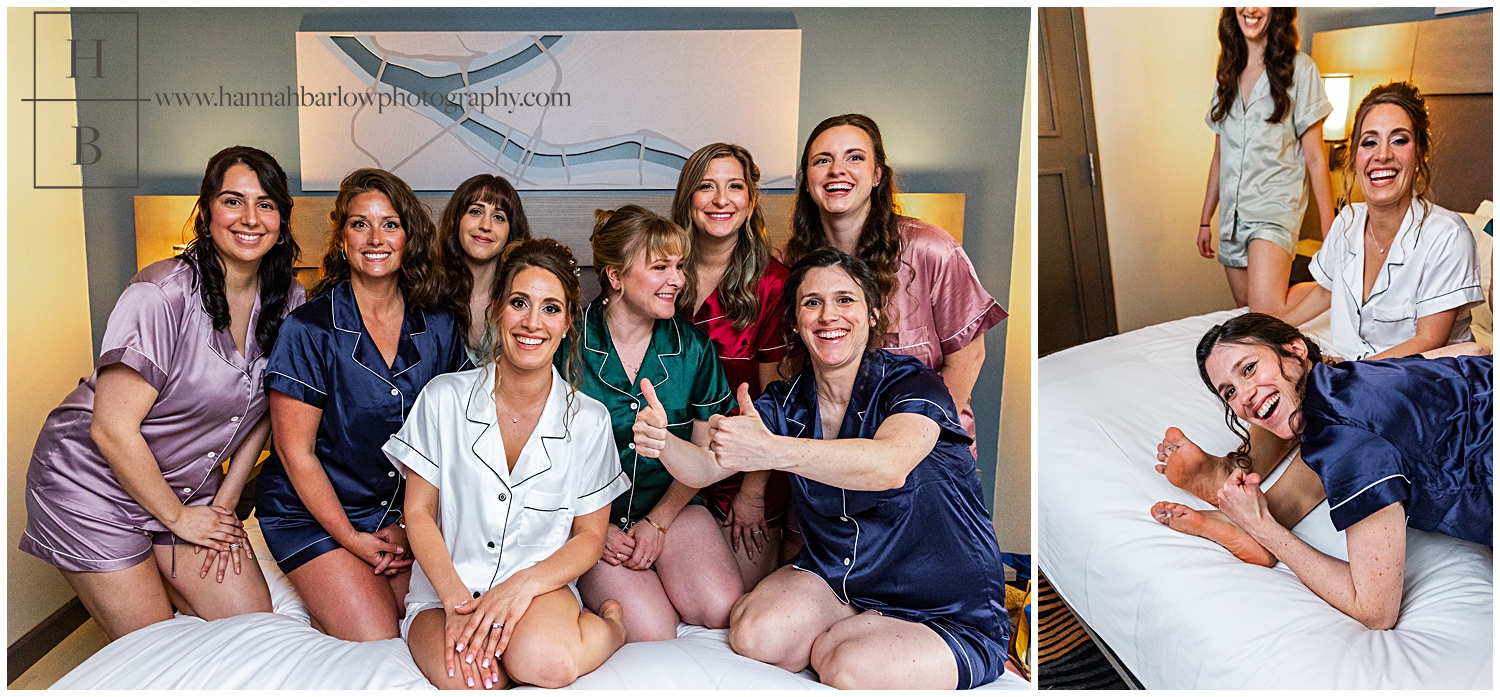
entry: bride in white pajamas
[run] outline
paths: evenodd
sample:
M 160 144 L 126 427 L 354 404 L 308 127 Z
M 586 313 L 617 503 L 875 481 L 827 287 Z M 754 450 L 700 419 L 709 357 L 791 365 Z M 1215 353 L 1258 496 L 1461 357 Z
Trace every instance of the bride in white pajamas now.
M 500 333 L 493 361 L 483 368 L 438 376 L 422 391 L 402 429 L 384 446 L 384 453 L 408 473 L 405 515 L 409 542 L 416 559 L 402 632 L 422 673 L 439 689 L 502 688 L 513 682 L 562 688 L 600 665 L 624 643 L 623 610 L 615 600 L 604 601 L 597 616 L 583 609 L 573 584 L 602 555 L 611 501 L 628 488 L 615 448 L 607 408 L 574 388 L 553 366 L 553 357 L 579 308 L 581 292 L 571 251 L 551 239 L 514 242 L 504 253 L 489 317 Z M 574 373 L 576 354 L 562 372 Z

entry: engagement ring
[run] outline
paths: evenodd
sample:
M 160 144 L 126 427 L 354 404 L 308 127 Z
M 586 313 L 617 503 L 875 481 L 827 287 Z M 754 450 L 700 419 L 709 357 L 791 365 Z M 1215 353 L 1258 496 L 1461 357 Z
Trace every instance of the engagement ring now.
M 496 623 L 492 623 L 491 629 L 500 629 L 504 627 L 503 623 L 497 622 Z
M 239 548 L 241 546 L 240 543 L 233 543 L 229 546 L 231 550 Z

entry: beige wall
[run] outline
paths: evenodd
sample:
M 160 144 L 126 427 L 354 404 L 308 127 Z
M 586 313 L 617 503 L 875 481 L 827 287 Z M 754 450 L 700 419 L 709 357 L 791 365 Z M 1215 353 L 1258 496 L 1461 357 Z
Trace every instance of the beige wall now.
M 31 452 L 45 417 L 92 367 L 81 191 L 32 189 L 33 121 L 31 105 L 18 100 L 32 96 L 32 10 L 12 8 L 8 12 L 8 189 L 7 193 L 8 309 L 8 514 L 7 563 L 8 644 L 13 643 L 75 595 L 54 568 L 16 549 L 26 523 L 25 478 Z M 55 107 L 43 119 L 35 143 L 37 153 L 72 153 L 76 109 Z M 72 34 L 65 17 L 39 24 L 37 39 L 42 45 L 62 43 Z M 82 182 L 78 167 L 42 172 L 52 181 Z M 45 95 L 72 98 L 72 88 L 64 77 L 54 89 L 67 91 Z M 45 86 L 50 71 L 42 70 L 37 79 Z
M 1149 9 L 1090 8 L 1084 11 L 1118 324 L 1121 332 L 1170 320 L 1234 307 L 1221 265 L 1196 254 L 1195 240 L 1215 138 L 1203 120 L 1212 95 L 1218 48 L 1216 36 L 1217 8 Z
M 1028 78 L 1024 99 L 1018 168 L 1014 238 L 1003 388 L 997 454 L 994 520 L 1000 548 L 1008 553 L 1031 554 L 1031 399 L 1032 391 L 1031 364 L 1035 351 L 1032 339 L 1033 312 L 1032 301 L 1032 216 L 1031 198 L 1034 169 L 1032 161 L 1032 133 L 1033 81 Z M 1028 76 L 1035 63 L 1036 27 L 1033 21 L 1028 57 Z

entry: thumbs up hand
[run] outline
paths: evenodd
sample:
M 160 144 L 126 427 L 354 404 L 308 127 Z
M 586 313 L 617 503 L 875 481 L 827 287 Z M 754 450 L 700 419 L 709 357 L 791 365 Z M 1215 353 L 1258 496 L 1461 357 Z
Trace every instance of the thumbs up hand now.
M 759 419 L 759 415 L 754 406 L 754 401 L 750 395 L 748 383 L 741 383 L 737 392 L 737 398 L 739 410 L 738 416 L 753 416 Z
M 658 398 L 651 382 L 643 378 L 641 382 L 642 393 L 648 405 L 637 412 L 636 422 L 633 429 L 636 452 L 644 456 L 660 459 L 670 437 L 670 433 L 667 429 L 668 421 L 666 412 Z
M 739 415 L 731 417 L 715 416 L 710 420 L 710 434 L 709 451 L 715 454 L 718 464 L 721 468 L 733 471 L 756 471 L 776 468 L 777 458 L 772 454 L 776 444 L 775 437 L 764 424 L 750 397 L 748 384 L 742 383 L 738 390 Z

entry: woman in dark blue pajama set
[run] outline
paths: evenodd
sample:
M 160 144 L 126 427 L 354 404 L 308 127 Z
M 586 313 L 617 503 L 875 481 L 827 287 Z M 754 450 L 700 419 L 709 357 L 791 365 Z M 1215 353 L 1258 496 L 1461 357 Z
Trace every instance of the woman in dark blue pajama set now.
M 1212 328 L 1198 346 L 1200 375 L 1238 421 L 1263 428 L 1284 439 L 1300 438 L 1303 459 L 1322 482 L 1335 528 L 1346 533 L 1348 562 L 1323 554 L 1295 536 L 1271 516 L 1257 474 L 1232 470 L 1219 495 L 1219 508 L 1240 529 L 1288 567 L 1313 591 L 1334 607 L 1372 629 L 1391 629 L 1400 618 L 1407 528 L 1434 532 L 1490 547 L 1493 542 L 1493 407 L 1492 358 L 1477 344 L 1454 345 L 1415 356 L 1369 361 L 1325 362 L 1317 345 L 1281 320 L 1251 312 Z
M 322 265 L 324 274 L 309 301 L 288 317 L 268 362 L 266 377 L 275 447 L 259 478 L 256 495 L 257 515 L 270 553 L 304 601 L 315 625 L 336 638 L 360 642 L 397 637 L 412 556 L 401 523 L 405 479 L 380 450 L 390 436 L 401 428 L 419 393 L 434 376 L 470 367 L 453 314 L 440 306 L 441 272 L 435 230 L 424 207 L 404 181 L 382 170 L 362 169 L 350 173 L 342 183 L 330 217 L 333 223 Z
M 712 418 L 707 449 L 670 438 L 666 416 L 643 409 L 634 426 L 636 451 L 659 458 L 674 476 L 692 486 L 703 486 L 736 471 L 783 470 L 790 475 L 791 502 L 806 543 L 792 565 L 773 572 L 736 603 L 730 618 L 730 643 L 735 652 L 794 672 L 811 666 L 826 685 L 852 689 L 969 689 L 994 681 L 1004 672 L 1010 628 L 1004 606 L 1003 570 L 992 522 L 985 508 L 969 438 L 942 377 L 917 359 L 880 350 L 870 339 L 885 336 L 885 309 L 874 277 L 865 263 L 831 247 L 807 254 L 789 273 L 784 297 L 792 360 L 803 361 L 787 380 L 773 383 L 752 403 L 745 385 L 738 392 L 740 416 Z
M 791 500 L 806 544 L 791 564 L 824 579 L 842 603 L 933 628 L 953 652 L 959 668 L 959 689 L 991 683 L 1004 671 L 1010 626 L 1004 607 L 1004 574 L 990 517 L 984 506 L 976 465 L 949 391 L 939 375 L 914 358 L 874 349 L 866 352 L 837 438 L 871 438 L 892 414 L 917 414 L 932 420 L 942 429 L 936 445 L 898 488 L 882 491 L 852 491 L 791 474 Z M 824 439 L 813 372 L 810 366 L 789 381 L 772 383 L 755 405 L 767 428 L 774 434 L 801 438 Z

